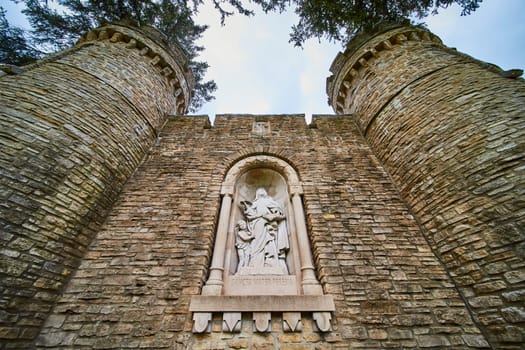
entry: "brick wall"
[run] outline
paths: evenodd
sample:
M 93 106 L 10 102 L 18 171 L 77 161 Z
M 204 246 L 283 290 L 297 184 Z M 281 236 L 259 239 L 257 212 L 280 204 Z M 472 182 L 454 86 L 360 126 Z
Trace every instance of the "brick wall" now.
M 432 248 L 446 266 L 494 347 L 513 349 L 522 348 L 525 337 L 525 264 L 523 252 L 525 247 L 525 221 L 523 195 L 525 188 L 524 160 L 525 142 L 525 85 L 522 79 L 507 79 L 499 68 L 472 58 L 443 46 L 438 38 L 423 30 L 415 28 L 397 28 L 351 44 L 348 50 L 337 58 L 332 67 L 334 75 L 329 81 L 329 89 L 334 108 L 339 113 L 354 113 L 366 139 L 421 224 Z
M 87 34 L 82 43 L 71 49 L 22 69 L 21 74 L 0 76 L 0 142 L 2 151 L 0 155 L 0 223 L 1 227 L 0 270 L 0 348 L 29 348 L 62 288 L 77 266 L 87 247 L 128 177 L 132 174 L 154 141 L 167 113 L 184 110 L 190 87 L 176 97 L 174 91 L 186 84 L 184 74 L 172 57 L 172 53 L 153 41 L 147 34 L 120 26 L 108 26 Z
M 472 321 L 469 312 L 442 265 L 432 252 L 414 218 L 360 133 L 354 118 L 350 116 L 316 116 L 312 125 L 307 126 L 302 115 L 276 116 L 230 116 L 217 116 L 212 128 L 205 116 L 171 117 L 145 161 L 127 184 L 47 322 L 37 341 L 38 348 L 90 349 L 97 348 L 263 349 L 434 348 L 475 348 L 488 345 Z M 324 334 L 313 331 L 311 316 L 303 317 L 304 332 L 283 334 L 278 315 L 273 316 L 272 333 L 253 333 L 249 314 L 245 314 L 243 330 L 240 334 L 221 333 L 220 319 L 215 317 L 212 334 L 192 335 L 191 314 L 188 310 L 191 296 L 199 294 L 206 277 L 211 257 L 220 202 L 220 185 L 229 167 L 242 157 L 256 154 L 268 154 L 283 158 L 297 170 L 304 187 L 304 201 L 315 264 L 325 293 L 335 297 L 334 331 Z M 252 135 L 252 124 L 257 121 L 270 122 L 271 134 L 266 136 Z

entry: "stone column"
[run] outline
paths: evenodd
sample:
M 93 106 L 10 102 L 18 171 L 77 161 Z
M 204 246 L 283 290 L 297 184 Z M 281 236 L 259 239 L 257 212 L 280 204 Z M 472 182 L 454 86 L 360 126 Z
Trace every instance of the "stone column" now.
M 301 283 L 304 295 L 323 295 L 323 289 L 315 275 L 315 269 L 313 265 L 313 261 L 309 241 L 301 196 L 301 192 L 296 189 L 292 188 L 292 204 L 294 212 L 294 216 L 296 221 L 297 239 L 299 247 L 300 261 L 301 265 L 302 279 Z M 317 327 L 320 331 L 325 332 L 331 330 L 331 312 L 321 312 L 317 311 L 312 313 L 312 316 L 315 321 Z
M 232 193 L 233 189 L 223 187 L 223 196 L 221 206 L 216 238 L 215 243 L 209 277 L 202 291 L 202 295 L 220 295 L 222 294 L 224 266 L 224 260 L 227 240 L 231 209 L 232 199 Z
M 292 193 L 292 204 L 294 212 L 295 224 L 297 232 L 297 239 L 298 243 L 302 276 L 302 283 L 303 291 L 305 295 L 322 295 L 323 293 L 321 286 L 315 275 L 315 269 L 313 265 L 313 262 L 305 220 L 304 211 L 300 192 L 297 191 Z

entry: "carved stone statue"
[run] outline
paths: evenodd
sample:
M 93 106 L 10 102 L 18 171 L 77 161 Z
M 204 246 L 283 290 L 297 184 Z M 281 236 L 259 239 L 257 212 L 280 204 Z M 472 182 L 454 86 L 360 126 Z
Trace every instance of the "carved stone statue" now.
M 250 255 L 250 243 L 254 238 L 252 232 L 248 231 L 246 222 L 243 220 L 239 220 L 235 228 L 235 236 L 236 240 L 235 244 L 237 251 L 239 260 L 238 267 L 243 267 L 248 266 Z
M 286 265 L 286 255 L 289 249 L 289 242 L 284 211 L 277 202 L 272 199 L 263 188 L 259 188 L 256 192 L 255 198 L 252 202 L 248 201 L 242 201 L 241 204 L 244 210 L 244 214 L 246 221 L 242 220 L 237 224 L 236 233 L 236 246 L 239 259 L 237 274 L 242 275 L 279 275 L 288 274 L 288 269 Z M 242 223 L 246 225 L 246 230 L 241 229 Z

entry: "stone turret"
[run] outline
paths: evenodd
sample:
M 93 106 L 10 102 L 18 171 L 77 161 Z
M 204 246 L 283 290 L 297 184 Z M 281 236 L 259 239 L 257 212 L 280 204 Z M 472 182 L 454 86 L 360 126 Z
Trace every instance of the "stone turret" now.
M 1 311 L 0 344 L 29 348 L 62 288 L 77 266 L 92 238 L 124 184 L 148 152 L 168 114 L 183 114 L 188 110 L 194 82 L 183 50 L 166 43 L 159 32 L 147 28 L 139 29 L 121 25 L 108 25 L 88 33 L 72 48 L 29 66 L 8 70 L 0 76 L 0 140 L 2 148 L 0 159 L 0 215 L 1 225 L 0 276 Z
M 416 216 L 431 247 L 446 268 L 472 312 L 475 322 L 479 324 L 495 349 L 518 349 L 525 343 L 525 311 L 522 306 L 525 299 L 525 216 L 524 207 L 525 175 L 524 159 L 525 149 L 525 84 L 515 71 L 504 72 L 495 66 L 476 60 L 443 45 L 440 39 L 425 29 L 414 27 L 394 27 L 352 41 L 344 53 L 338 55 L 331 67 L 332 75 L 327 82 L 328 99 L 337 114 L 353 114 L 364 136 L 392 178 L 400 193 Z

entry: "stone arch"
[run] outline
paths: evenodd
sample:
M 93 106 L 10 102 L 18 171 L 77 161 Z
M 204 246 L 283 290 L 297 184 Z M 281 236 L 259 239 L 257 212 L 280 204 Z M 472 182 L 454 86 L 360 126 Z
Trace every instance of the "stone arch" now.
M 228 188 L 235 185 L 235 182 L 239 175 L 246 171 L 253 169 L 262 167 L 275 170 L 276 171 L 283 175 L 287 182 L 291 194 L 298 190 L 302 195 L 302 185 L 298 174 L 294 167 L 291 166 L 289 162 L 275 156 L 266 154 L 258 154 L 245 157 L 238 160 L 229 168 L 225 176 L 222 186 Z
M 256 145 L 258 146 L 247 147 L 244 149 L 226 156 L 218 165 L 218 172 L 223 173 L 223 181 L 229 173 L 243 160 L 259 156 L 265 156 L 281 160 L 290 166 L 293 171 L 300 177 L 296 166 L 295 166 L 293 161 L 294 153 L 287 150 L 279 149 L 272 146 L 266 146 Z

